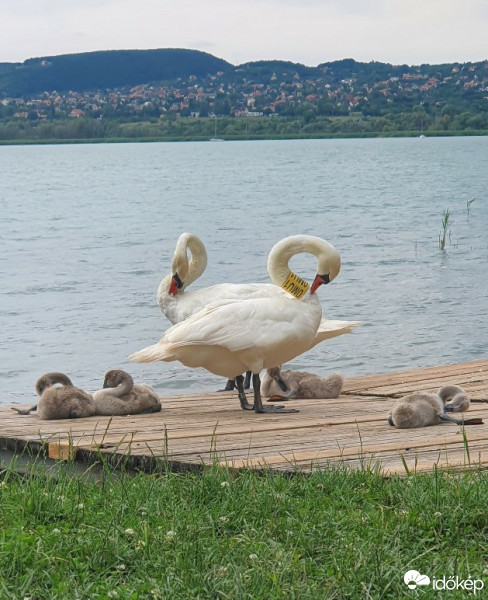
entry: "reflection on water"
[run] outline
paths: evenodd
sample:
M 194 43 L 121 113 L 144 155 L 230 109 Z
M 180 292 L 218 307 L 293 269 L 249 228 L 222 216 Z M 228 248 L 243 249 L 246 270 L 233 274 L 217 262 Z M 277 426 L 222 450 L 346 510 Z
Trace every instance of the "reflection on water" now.
M 485 341 L 488 337 L 486 292 L 488 203 L 488 138 L 416 139 L 326 140 L 251 142 L 0 147 L 0 200 L 3 228 L 0 248 L 2 353 L 0 369 L 3 391 L 1 402 L 32 400 L 34 380 L 45 371 L 60 370 L 70 375 L 75 383 L 90 390 L 100 387 L 106 370 L 120 366 L 155 387 L 162 395 L 190 391 L 213 391 L 223 386 L 220 379 L 202 370 L 190 370 L 176 363 L 140 365 L 127 361 L 128 354 L 159 339 L 169 324 L 155 303 L 159 280 L 168 272 L 175 243 L 181 231 L 195 231 L 205 242 L 209 255 L 209 268 L 195 287 L 221 282 L 266 282 L 266 255 L 274 243 L 289 234 L 306 233 L 327 238 L 341 252 L 343 269 L 337 280 L 319 291 L 324 313 L 331 318 L 358 319 L 364 324 L 354 334 L 331 340 L 294 360 L 290 366 L 323 374 L 338 370 L 347 376 L 485 358 Z M 446 252 L 439 251 L 438 240 L 444 209 L 451 209 L 452 224 Z M 301 256 L 293 259 L 293 268 L 309 280 L 314 276 L 314 260 Z M 468 213 L 466 203 L 475 197 Z

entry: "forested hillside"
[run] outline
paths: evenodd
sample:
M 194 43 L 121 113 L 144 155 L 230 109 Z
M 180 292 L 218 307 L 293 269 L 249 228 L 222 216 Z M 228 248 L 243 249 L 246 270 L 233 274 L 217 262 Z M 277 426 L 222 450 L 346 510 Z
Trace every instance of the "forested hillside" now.
M 229 63 L 204 52 L 182 49 L 160 49 L 156 50 L 128 50 L 104 51 L 37 58 L 28 59 L 23 63 L 0 63 L 0 91 L 9 96 L 28 95 L 45 91 L 80 91 L 113 88 L 157 81 L 168 80 L 191 75 L 202 77 L 232 67 Z

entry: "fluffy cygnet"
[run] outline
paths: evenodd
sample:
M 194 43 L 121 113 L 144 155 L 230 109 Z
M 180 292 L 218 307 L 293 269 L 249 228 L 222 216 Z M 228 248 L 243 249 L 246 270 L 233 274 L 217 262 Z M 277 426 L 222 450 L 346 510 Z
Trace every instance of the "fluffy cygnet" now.
M 74 386 L 68 376 L 62 373 L 56 372 L 45 374 L 38 379 L 35 384 L 35 389 L 39 397 L 38 404 L 26 410 L 13 408 L 20 414 L 27 415 L 32 411 L 36 411 L 41 419 L 45 420 L 64 419 L 88 417 L 95 414 L 95 409 L 92 397 L 85 391 Z M 57 383 L 61 387 L 56 387 Z
M 398 428 L 413 428 L 434 425 L 444 422 L 448 422 L 462 425 L 483 424 L 482 418 L 456 419 L 445 414 L 447 412 L 461 412 L 469 408 L 469 398 L 463 389 L 455 385 L 450 385 L 441 387 L 436 395 L 424 392 L 414 392 L 397 400 L 388 417 L 388 423 Z
M 145 413 L 152 413 L 161 411 L 161 403 L 158 395 L 149 385 L 135 385 L 132 376 L 128 373 L 122 370 L 111 370 L 106 373 L 102 390 L 94 391 L 93 398 L 97 415 L 116 416 L 131 415 Z
M 320 376 L 312 373 L 290 370 L 282 371 L 279 366 L 268 370 L 263 378 L 261 385 L 261 394 L 273 400 L 277 400 L 282 401 L 292 397 L 299 399 L 324 399 L 337 398 L 340 394 L 343 384 L 343 378 L 339 373 L 335 373 L 326 378 Z M 283 380 L 290 391 L 288 394 L 284 395 L 278 380 L 279 376 Z

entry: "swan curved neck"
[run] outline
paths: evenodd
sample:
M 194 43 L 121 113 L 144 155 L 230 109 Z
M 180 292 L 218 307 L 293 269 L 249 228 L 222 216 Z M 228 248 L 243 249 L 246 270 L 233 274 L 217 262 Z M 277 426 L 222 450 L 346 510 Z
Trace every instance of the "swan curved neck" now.
M 104 389 L 104 392 L 112 396 L 119 397 L 129 393 L 133 388 L 133 382 L 129 380 L 124 380 L 115 387 L 107 388 Z
M 184 289 L 203 274 L 207 265 L 207 254 L 205 246 L 198 236 L 190 233 L 183 233 L 179 238 L 176 246 L 172 264 L 172 275 L 177 274 L 182 284 L 180 291 Z M 190 262 L 188 260 L 187 251 L 189 250 L 191 254 Z
M 306 235 L 289 236 L 275 245 L 268 256 L 268 272 L 273 282 L 298 299 L 303 297 L 309 288 L 309 284 L 298 275 L 292 272 L 289 266 L 289 262 L 293 256 L 302 253 L 308 253 L 314 255 L 318 260 L 317 276 L 320 277 L 320 281 L 315 280 L 311 290 L 313 294 L 320 283 L 327 283 L 336 277 L 340 270 L 340 257 L 337 251 L 332 245 L 318 237 Z
M 40 397 L 47 388 L 54 386 L 56 384 L 60 384 L 64 386 L 73 386 L 72 382 L 68 376 L 62 373 L 56 372 L 52 372 L 44 375 L 37 380 L 35 386 L 35 390 Z

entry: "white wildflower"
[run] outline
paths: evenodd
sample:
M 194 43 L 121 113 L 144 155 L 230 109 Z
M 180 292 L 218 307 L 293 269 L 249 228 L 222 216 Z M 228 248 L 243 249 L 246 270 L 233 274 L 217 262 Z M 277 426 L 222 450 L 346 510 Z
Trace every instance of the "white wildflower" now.
M 129 536 L 133 536 L 135 533 L 135 532 L 132 528 L 129 528 L 125 529 L 124 533 Z

